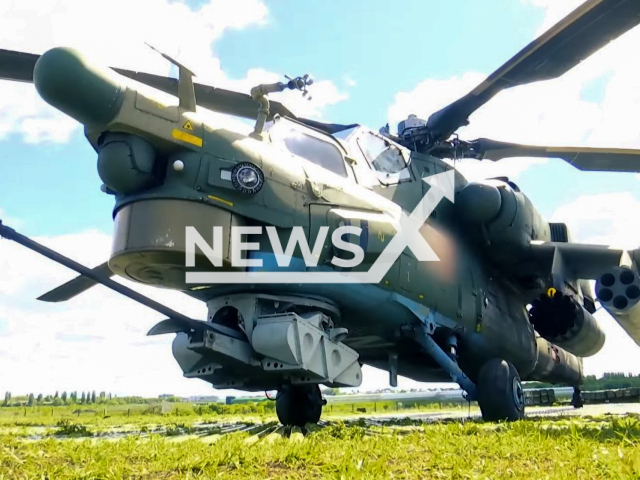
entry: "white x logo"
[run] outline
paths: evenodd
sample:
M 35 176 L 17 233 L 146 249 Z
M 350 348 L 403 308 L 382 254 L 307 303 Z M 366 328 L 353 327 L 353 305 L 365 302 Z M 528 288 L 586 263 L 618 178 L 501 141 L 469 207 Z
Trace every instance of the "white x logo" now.
M 391 222 L 397 232 L 373 265 L 367 272 L 325 272 L 321 271 L 281 272 L 186 272 L 186 282 L 203 284 L 208 283 L 379 283 L 408 246 L 419 261 L 440 261 L 436 254 L 420 233 L 420 229 L 444 196 L 454 202 L 454 170 L 423 178 L 431 187 L 408 217 L 402 210 Z

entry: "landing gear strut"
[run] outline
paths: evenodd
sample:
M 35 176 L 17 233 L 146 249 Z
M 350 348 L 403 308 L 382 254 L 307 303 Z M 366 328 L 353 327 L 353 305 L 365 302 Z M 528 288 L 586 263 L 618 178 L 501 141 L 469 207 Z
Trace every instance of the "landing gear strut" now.
M 525 403 L 524 394 L 517 370 L 511 363 L 500 359 L 491 359 L 481 369 L 477 385 L 477 400 L 481 410 L 483 419 L 487 421 L 496 421 L 503 420 L 514 421 L 524 418 Z
M 315 424 L 319 421 L 323 407 L 326 403 L 322 396 L 318 385 L 284 385 L 278 392 L 276 399 L 276 411 L 279 421 L 286 426 L 293 426 L 304 427 L 307 423 Z
M 575 385 L 571 403 L 574 408 L 581 408 L 585 405 L 584 404 L 581 394 L 581 391 L 579 387 Z

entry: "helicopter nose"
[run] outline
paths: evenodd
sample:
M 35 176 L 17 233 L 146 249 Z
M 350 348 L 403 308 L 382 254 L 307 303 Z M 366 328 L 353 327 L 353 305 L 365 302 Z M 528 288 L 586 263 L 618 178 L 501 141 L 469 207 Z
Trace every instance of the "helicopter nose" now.
M 126 88 L 118 80 L 115 73 L 110 70 L 91 63 L 79 52 L 71 48 L 58 47 L 45 52 L 36 63 L 34 70 L 34 84 L 41 97 L 48 103 L 85 125 L 104 125 L 113 119 L 120 109 Z

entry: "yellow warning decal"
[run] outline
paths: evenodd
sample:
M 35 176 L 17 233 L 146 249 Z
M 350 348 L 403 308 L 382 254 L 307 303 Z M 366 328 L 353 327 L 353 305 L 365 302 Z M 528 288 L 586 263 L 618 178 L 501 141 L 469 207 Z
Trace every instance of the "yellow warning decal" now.
M 173 138 L 195 145 L 202 148 L 203 142 L 202 138 L 196 136 L 182 131 L 177 129 L 173 129 L 172 134 Z
M 552 287 L 547 290 L 547 295 L 549 298 L 553 298 L 557 292 L 555 288 Z
M 188 120 L 187 120 L 182 127 L 183 129 L 191 131 L 195 131 L 194 130 L 192 123 Z

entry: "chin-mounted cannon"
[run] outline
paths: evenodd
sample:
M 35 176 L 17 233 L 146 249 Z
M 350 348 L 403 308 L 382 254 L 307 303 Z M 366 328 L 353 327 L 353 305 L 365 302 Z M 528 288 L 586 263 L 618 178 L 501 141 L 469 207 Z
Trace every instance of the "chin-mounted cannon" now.
M 252 98 L 260 104 L 255 128 L 252 136 L 261 140 L 265 122 L 269 115 L 270 108 L 268 99 L 266 95 L 272 93 L 281 92 L 288 89 L 301 91 L 303 96 L 310 100 L 312 98 L 309 94 L 307 87 L 313 84 L 313 79 L 308 73 L 303 76 L 292 78 L 285 76 L 289 81 L 285 83 L 281 82 L 270 84 L 261 84 L 252 88 L 250 93 Z

